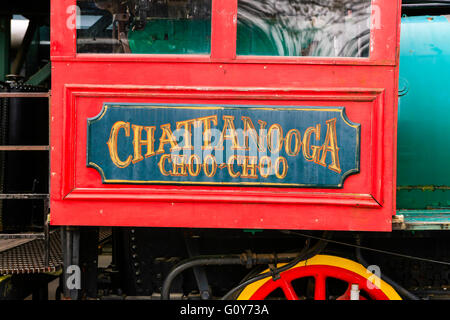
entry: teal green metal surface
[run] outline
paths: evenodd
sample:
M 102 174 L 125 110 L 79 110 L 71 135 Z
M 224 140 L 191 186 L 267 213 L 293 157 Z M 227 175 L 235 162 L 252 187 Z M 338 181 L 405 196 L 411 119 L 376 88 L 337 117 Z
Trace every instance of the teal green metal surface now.
M 449 17 L 442 16 L 402 17 L 401 34 L 400 60 L 398 131 L 398 146 L 397 209 L 421 210 L 450 208 L 450 26 Z
M 26 84 L 33 85 L 37 86 L 42 84 L 45 81 L 51 76 L 51 62 L 49 62 L 37 72 L 33 75 L 27 80 Z
M 141 54 L 210 54 L 211 30 L 211 22 L 206 20 L 194 20 L 182 19 L 178 20 L 164 19 L 152 19 L 143 30 L 131 30 L 128 35 L 129 44 L 132 53 Z
M 236 51 L 237 55 L 259 55 L 278 56 L 278 50 L 275 42 L 273 38 L 267 36 L 267 34 L 261 29 L 254 26 L 245 24 L 238 20 L 237 29 L 237 34 Z M 283 47 L 286 43 L 282 43 Z
M 450 210 L 444 210 L 434 209 L 432 210 L 399 210 L 397 213 L 396 219 L 401 221 L 401 222 L 396 229 L 405 230 L 450 230 Z

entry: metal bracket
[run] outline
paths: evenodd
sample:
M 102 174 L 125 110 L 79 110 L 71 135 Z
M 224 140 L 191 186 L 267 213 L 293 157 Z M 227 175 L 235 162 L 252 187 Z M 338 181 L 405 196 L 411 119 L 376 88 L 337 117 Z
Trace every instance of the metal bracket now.
M 199 289 L 200 295 L 202 300 L 208 300 L 211 296 L 211 292 L 206 274 L 206 273 L 203 267 L 194 267 L 193 270 L 196 281 Z M 186 236 L 185 241 L 189 257 L 191 258 L 199 255 L 198 240 L 199 239 Z

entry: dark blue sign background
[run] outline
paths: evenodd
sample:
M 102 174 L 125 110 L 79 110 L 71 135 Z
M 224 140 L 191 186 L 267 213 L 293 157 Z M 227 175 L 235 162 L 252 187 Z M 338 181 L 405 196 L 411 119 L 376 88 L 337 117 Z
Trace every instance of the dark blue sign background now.
M 259 186 L 257 185 L 288 187 L 342 187 L 346 176 L 359 172 L 360 126 L 348 120 L 343 107 L 246 106 L 213 105 L 145 104 L 127 104 L 105 103 L 102 112 L 94 118 L 88 120 L 87 165 L 101 172 L 103 183 L 156 184 L 194 184 Z M 285 175 L 282 179 L 274 174 L 264 177 L 256 170 L 258 178 L 231 177 L 227 161 L 231 155 L 258 155 L 257 162 L 261 160 L 261 154 L 252 152 L 257 150 L 255 144 L 251 143 L 250 151 L 239 151 L 231 150 L 231 139 L 224 141 L 224 150 L 222 156 L 217 156 L 218 161 L 215 175 L 208 177 L 202 166 L 192 168 L 199 169 L 197 175 L 178 176 L 163 174 L 160 168 L 161 157 L 171 153 L 169 143 L 164 144 L 164 153 L 156 154 L 135 163 L 131 162 L 127 166 L 119 167 L 112 160 L 108 143 L 113 125 L 120 122 L 129 124 L 129 136 L 123 126 L 117 133 L 116 148 L 118 158 L 124 161 L 134 155 L 133 141 L 134 135 L 131 125 L 154 127 L 154 150 L 158 149 L 163 132 L 161 126 L 169 124 L 172 132 L 176 130 L 176 122 L 217 115 L 217 124 L 211 127 L 221 132 L 226 124 L 223 116 L 234 117 L 234 125 L 237 131 L 244 128 L 242 117 L 249 117 L 259 135 L 260 121 L 266 122 L 265 130 L 269 129 L 274 124 L 278 124 L 282 127 L 284 140 L 278 155 L 271 155 L 270 150 L 265 154 L 275 162 L 278 156 L 284 158 L 286 162 L 279 162 L 279 173 L 286 169 Z M 290 151 L 295 150 L 295 138 L 301 143 L 308 128 L 320 126 L 320 139 L 316 140 L 317 132 L 312 133 L 308 141 L 310 146 L 323 146 L 330 128 L 326 121 L 334 120 L 334 134 L 337 144 L 340 170 L 330 170 L 333 152 L 327 152 L 325 166 L 306 159 L 303 153 L 304 144 L 295 156 L 287 154 L 285 146 L 287 133 L 293 129 L 297 129 L 301 136 L 291 135 Z M 243 169 L 235 157 L 232 166 L 232 171 L 242 173 Z M 191 154 L 197 154 L 199 158 L 206 159 L 200 146 L 196 145 Z M 172 172 L 172 163 L 166 158 L 163 165 L 165 172 Z M 142 156 L 147 153 L 147 145 L 141 146 Z M 243 145 L 244 137 L 239 135 L 239 143 Z M 212 172 L 212 166 L 210 161 L 206 170 Z M 208 152 L 216 158 L 217 151 Z M 141 139 L 147 138 L 144 130 Z M 212 140 L 211 144 L 214 148 L 216 140 Z M 312 154 L 313 150 L 309 149 L 307 154 Z M 182 139 L 177 141 L 183 146 Z M 220 159 L 225 163 L 221 165 Z M 195 138 L 191 141 L 194 145 Z

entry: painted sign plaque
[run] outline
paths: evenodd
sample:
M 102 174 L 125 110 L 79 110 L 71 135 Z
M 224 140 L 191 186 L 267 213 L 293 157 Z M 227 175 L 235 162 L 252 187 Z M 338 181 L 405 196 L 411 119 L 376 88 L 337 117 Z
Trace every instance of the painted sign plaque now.
M 347 176 L 359 172 L 360 126 L 347 119 L 344 107 L 270 106 L 152 104 L 133 104 L 105 103 L 100 114 L 88 120 L 87 166 L 98 170 L 104 184 L 175 184 L 222 185 L 341 188 Z

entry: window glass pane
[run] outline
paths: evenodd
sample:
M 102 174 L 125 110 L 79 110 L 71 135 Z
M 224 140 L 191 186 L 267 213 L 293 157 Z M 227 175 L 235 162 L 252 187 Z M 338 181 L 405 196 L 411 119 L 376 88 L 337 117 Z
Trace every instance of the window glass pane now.
M 369 57 L 370 37 L 371 0 L 238 0 L 237 55 L 297 56 L 346 57 Z
M 211 39 L 211 0 L 77 0 L 78 11 L 77 20 L 77 53 L 118 53 L 153 54 L 209 54 Z

